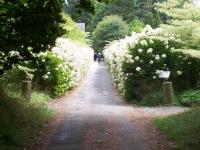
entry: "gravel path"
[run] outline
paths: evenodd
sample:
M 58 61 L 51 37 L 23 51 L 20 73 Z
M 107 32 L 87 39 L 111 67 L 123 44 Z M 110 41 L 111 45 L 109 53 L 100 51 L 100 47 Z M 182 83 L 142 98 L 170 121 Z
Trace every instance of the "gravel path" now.
M 151 107 L 140 107 L 136 106 L 132 108 L 136 110 L 134 111 L 136 111 L 146 114 L 151 115 L 153 117 L 160 117 L 172 115 L 184 112 L 189 110 L 189 108 L 180 107 L 174 106 L 167 106 Z
M 113 86 L 105 65 L 103 63 L 97 64 L 96 62 L 92 67 L 86 78 L 81 85 L 81 87 L 71 94 L 52 105 L 58 113 L 61 119 L 60 120 L 60 125 L 57 127 L 54 126 L 52 132 L 53 134 L 49 136 L 41 146 L 39 145 L 33 148 L 39 150 L 90 150 L 169 150 L 176 149 L 176 146 L 152 124 L 152 119 L 156 116 L 162 116 L 182 112 L 186 110 L 185 108 L 171 107 L 157 107 L 155 108 L 130 106 L 123 102 Z M 56 119 L 57 125 L 59 121 Z

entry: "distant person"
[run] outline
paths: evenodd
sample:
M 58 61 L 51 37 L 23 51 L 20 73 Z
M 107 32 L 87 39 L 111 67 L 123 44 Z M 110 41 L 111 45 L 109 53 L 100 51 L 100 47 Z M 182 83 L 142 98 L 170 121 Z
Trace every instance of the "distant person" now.
M 94 60 L 96 63 L 97 59 L 97 53 L 95 51 L 94 56 Z
M 101 54 L 100 52 L 97 54 L 98 64 L 101 60 Z

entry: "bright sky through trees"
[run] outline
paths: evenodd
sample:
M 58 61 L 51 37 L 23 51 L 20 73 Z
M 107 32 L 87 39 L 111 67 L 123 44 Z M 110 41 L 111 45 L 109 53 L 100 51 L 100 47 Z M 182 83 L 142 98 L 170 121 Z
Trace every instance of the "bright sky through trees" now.
M 194 0 L 193 2 L 199 9 L 200 7 L 200 0 Z

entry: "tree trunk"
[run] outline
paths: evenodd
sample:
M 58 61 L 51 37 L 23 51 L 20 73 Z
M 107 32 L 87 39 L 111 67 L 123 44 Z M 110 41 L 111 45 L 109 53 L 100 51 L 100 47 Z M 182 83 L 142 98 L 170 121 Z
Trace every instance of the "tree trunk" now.
M 1 83 L 0 84 L 0 99 L 5 98 L 5 92 Z

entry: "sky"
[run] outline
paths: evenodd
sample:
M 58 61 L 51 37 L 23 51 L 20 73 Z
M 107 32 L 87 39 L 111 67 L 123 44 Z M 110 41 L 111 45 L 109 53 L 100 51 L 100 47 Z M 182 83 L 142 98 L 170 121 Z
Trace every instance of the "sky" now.
M 199 8 L 200 8 L 200 0 L 194 0 L 194 4 Z

